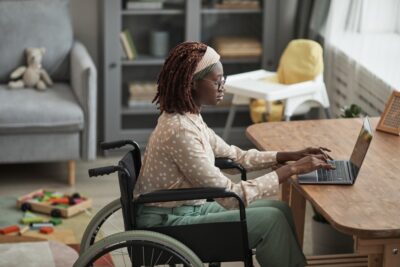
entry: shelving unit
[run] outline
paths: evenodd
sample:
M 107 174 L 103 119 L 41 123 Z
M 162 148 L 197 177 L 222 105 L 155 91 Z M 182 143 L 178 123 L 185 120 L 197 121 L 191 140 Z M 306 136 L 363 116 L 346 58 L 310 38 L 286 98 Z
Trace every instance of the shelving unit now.
M 272 40 L 275 33 L 274 16 L 274 1 L 263 0 L 261 9 L 216 9 L 206 6 L 202 6 L 202 0 L 182 0 L 182 7 L 166 8 L 159 10 L 124 10 L 121 0 L 102 0 L 103 35 L 103 60 L 104 114 L 104 139 L 108 141 L 127 138 L 136 140 L 141 146 L 145 145 L 151 132 L 155 127 L 159 113 L 155 106 L 148 106 L 128 107 L 126 103 L 128 92 L 126 84 L 134 81 L 141 82 L 156 81 L 159 72 L 166 58 L 150 57 L 149 44 L 149 35 L 151 31 L 156 30 L 168 31 L 170 36 L 169 50 L 177 44 L 186 40 L 200 41 L 212 45 L 213 38 L 217 36 L 233 36 L 254 37 L 262 41 L 263 55 L 258 58 L 222 58 L 221 60 L 224 65 L 224 71 L 227 75 L 262 68 L 270 69 L 274 64 L 274 44 Z M 207 124 L 221 135 L 230 106 L 225 106 L 207 107 L 202 110 L 203 117 Z M 251 124 L 248 107 L 239 108 L 229 142 L 239 145 L 248 142 L 244 136 L 245 128 Z M 119 37 L 120 32 L 127 28 L 131 33 L 139 55 L 133 60 L 121 59 L 121 47 Z

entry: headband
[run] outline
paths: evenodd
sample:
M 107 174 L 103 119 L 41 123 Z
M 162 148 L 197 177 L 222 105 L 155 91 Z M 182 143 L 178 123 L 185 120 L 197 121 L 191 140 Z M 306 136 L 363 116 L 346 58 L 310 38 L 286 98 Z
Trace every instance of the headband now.
M 209 69 L 210 66 L 214 66 L 220 60 L 220 56 L 212 47 L 208 46 L 207 47 L 206 51 L 202 58 L 199 62 L 195 70 L 194 75 L 195 75 L 206 69 Z

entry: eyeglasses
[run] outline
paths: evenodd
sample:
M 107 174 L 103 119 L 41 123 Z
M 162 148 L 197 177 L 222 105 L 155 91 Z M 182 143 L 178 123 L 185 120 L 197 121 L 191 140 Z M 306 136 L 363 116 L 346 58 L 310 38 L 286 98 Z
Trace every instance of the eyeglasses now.
M 222 80 L 221 78 L 219 81 L 217 81 L 206 79 L 203 78 L 202 80 L 210 81 L 211 82 L 216 86 L 217 86 L 217 91 L 220 91 L 222 89 L 226 82 L 227 77 L 228 76 L 224 75 L 222 76 Z

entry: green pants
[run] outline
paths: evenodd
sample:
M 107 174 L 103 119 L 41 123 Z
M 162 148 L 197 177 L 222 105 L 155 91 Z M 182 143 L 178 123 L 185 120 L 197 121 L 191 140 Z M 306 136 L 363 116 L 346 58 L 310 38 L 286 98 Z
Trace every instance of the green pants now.
M 256 249 L 256 259 L 262 267 L 302 267 L 306 265 L 306 260 L 297 241 L 294 224 L 291 211 L 288 205 L 284 202 L 272 200 L 259 200 L 250 204 L 246 209 L 246 213 L 249 243 L 250 248 Z M 183 206 L 175 208 L 162 208 L 146 206 L 141 206 L 138 210 L 137 223 L 138 227 L 168 226 L 231 221 L 235 221 L 239 220 L 239 210 L 227 210 L 221 206 L 216 202 L 208 202 L 200 206 Z

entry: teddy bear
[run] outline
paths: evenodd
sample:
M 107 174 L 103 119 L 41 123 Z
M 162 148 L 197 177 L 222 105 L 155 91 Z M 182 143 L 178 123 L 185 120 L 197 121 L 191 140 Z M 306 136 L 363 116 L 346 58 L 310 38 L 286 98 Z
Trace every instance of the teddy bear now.
M 45 52 L 45 48 L 28 48 L 25 50 L 27 59 L 27 66 L 21 66 L 19 67 L 11 73 L 10 78 L 13 80 L 8 83 L 10 88 L 20 88 L 27 87 L 36 88 L 41 91 L 46 90 L 48 86 L 52 86 L 53 83 L 46 70 L 42 69 L 41 63 L 43 56 Z

